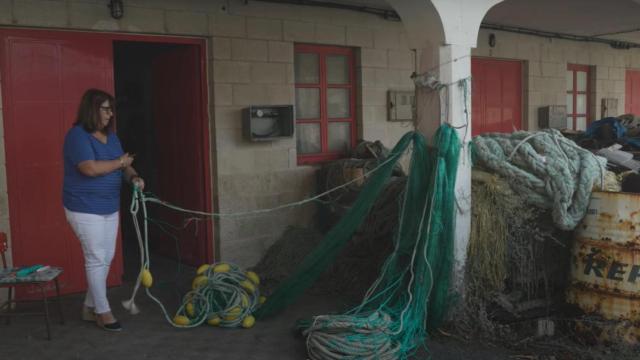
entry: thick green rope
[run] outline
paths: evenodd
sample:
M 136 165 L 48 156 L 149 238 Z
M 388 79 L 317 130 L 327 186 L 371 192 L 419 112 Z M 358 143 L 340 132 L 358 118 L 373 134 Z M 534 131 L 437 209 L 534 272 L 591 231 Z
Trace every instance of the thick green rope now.
M 527 199 L 530 203 L 541 208 L 551 208 L 555 225 L 561 230 L 573 230 L 585 215 L 594 183 L 604 182 L 606 160 L 577 145 L 554 129 L 547 129 L 537 132 L 518 131 L 511 134 L 485 134 L 474 138 L 474 151 L 479 164 L 499 174 L 507 180 L 515 192 L 528 194 Z

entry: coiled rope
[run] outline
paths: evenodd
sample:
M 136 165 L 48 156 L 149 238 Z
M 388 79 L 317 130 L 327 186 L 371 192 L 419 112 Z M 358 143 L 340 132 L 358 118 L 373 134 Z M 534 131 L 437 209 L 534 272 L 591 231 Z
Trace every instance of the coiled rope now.
M 564 230 L 573 230 L 585 215 L 594 183 L 599 180 L 603 183 L 606 170 L 606 159 L 595 155 L 566 138 L 556 129 L 546 129 L 538 132 L 517 131 L 511 134 L 494 133 L 481 135 L 473 138 L 475 153 L 481 164 L 507 179 L 514 191 L 528 194 L 527 201 L 540 208 L 552 208 L 553 221 L 558 228 Z
M 188 326 L 192 327 L 200 325 L 206 321 L 209 325 L 225 327 L 237 327 L 241 325 L 250 328 L 255 320 L 252 315 L 259 305 L 260 299 L 257 277 L 253 279 L 238 267 L 230 264 L 221 263 L 213 266 L 203 265 L 199 274 L 193 281 L 193 289 L 184 296 L 182 304 L 178 310 L 177 315 L 189 320 Z M 173 322 L 180 318 L 176 317 Z
M 346 359 L 379 360 L 388 360 L 397 359 L 400 345 L 394 340 L 390 328 L 393 322 L 388 314 L 376 311 L 368 315 L 353 316 L 335 315 L 323 315 L 314 317 L 313 324 L 302 333 L 307 337 L 306 343 L 309 356 L 312 360 L 342 360 Z

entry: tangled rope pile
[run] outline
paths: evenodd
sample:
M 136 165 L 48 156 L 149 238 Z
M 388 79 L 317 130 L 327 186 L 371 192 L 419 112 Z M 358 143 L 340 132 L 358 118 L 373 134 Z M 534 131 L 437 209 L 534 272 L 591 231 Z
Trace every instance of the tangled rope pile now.
M 504 177 L 511 185 L 515 192 L 528 194 L 527 201 L 541 208 L 552 208 L 552 214 L 555 225 L 561 230 L 573 230 L 585 215 L 595 181 L 604 182 L 606 159 L 596 156 L 587 150 L 583 149 L 554 129 L 546 129 L 538 132 L 519 131 L 511 134 L 503 134 L 493 133 L 474 137 L 475 153 L 481 164 Z
M 393 341 L 393 335 L 390 329 L 392 325 L 392 320 L 390 316 L 383 312 L 376 311 L 368 315 L 351 316 L 339 315 L 323 315 L 314 317 L 313 324 L 303 332 L 307 339 L 307 347 L 309 356 L 312 360 L 343 359 L 368 359 L 385 360 L 397 359 L 400 346 L 397 342 Z
M 253 272 L 244 272 L 237 266 L 225 263 L 219 263 L 210 265 L 206 264 L 199 268 L 192 284 L 193 289 L 184 296 L 182 304 L 173 320 L 176 324 L 187 327 L 199 326 L 206 321 L 209 325 L 224 327 L 238 327 L 251 328 L 256 321 L 252 314 L 263 300 L 260 296 L 258 287 L 260 278 Z

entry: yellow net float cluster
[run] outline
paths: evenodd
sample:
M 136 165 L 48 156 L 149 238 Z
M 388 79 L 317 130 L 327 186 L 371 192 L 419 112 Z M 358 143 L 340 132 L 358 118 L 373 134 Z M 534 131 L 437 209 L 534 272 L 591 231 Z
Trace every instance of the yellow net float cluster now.
M 193 327 L 205 323 L 212 326 L 227 327 L 235 327 L 252 328 L 255 323 L 254 312 L 266 299 L 259 292 L 260 278 L 254 271 L 245 271 L 235 265 L 227 263 L 215 263 L 213 264 L 204 264 L 199 267 L 192 282 L 192 290 L 185 295 L 181 306 L 173 319 L 174 325 L 181 327 Z

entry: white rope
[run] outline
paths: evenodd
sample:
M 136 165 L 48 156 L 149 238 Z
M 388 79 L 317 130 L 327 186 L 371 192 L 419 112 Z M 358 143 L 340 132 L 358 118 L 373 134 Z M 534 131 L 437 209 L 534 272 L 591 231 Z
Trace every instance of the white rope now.
M 306 336 L 306 343 L 309 356 L 311 360 L 336 360 L 351 359 L 374 360 L 394 360 L 399 358 L 400 345 L 393 341 L 392 335 L 389 330 L 392 323 L 390 316 L 385 313 L 376 311 L 370 314 L 356 316 L 334 315 L 322 315 L 314 317 L 312 325 L 302 333 Z
M 144 202 L 156 203 L 171 209 L 182 212 L 197 215 L 224 218 L 249 216 L 272 212 L 303 205 L 317 200 L 329 194 L 349 186 L 366 178 L 378 170 L 390 161 L 395 161 L 397 157 L 401 156 L 404 152 L 396 154 L 391 154 L 388 158 L 373 169 L 341 185 L 335 187 L 312 197 L 296 202 L 288 203 L 271 208 L 254 210 L 232 213 L 226 213 L 206 212 L 188 209 L 183 208 L 166 202 L 154 197 L 143 197 Z
M 185 314 L 187 303 L 198 303 L 197 310 L 199 317 L 191 320 L 189 324 L 183 325 L 176 324 L 174 320 L 169 314 L 161 301 L 152 294 L 149 288 L 145 288 L 146 293 L 160 308 L 166 320 L 173 326 L 177 328 L 192 328 L 200 325 L 214 315 L 220 318 L 219 326 L 228 327 L 237 327 L 247 315 L 251 314 L 257 307 L 259 302 L 259 291 L 256 283 L 253 291 L 249 292 L 244 289 L 240 285 L 243 280 L 247 280 L 246 274 L 235 265 L 229 264 L 229 270 L 225 272 L 213 272 L 213 265 L 204 274 L 207 278 L 207 283 L 191 291 L 184 296 L 183 302 L 177 312 L 179 314 Z M 139 310 L 135 303 L 135 297 L 141 284 L 143 272 L 150 269 L 150 260 L 148 244 L 148 219 L 146 206 L 147 198 L 139 189 L 135 188 L 130 209 L 140 250 L 141 267 L 131 297 L 121 303 L 132 314 L 138 314 Z M 214 290 L 225 298 L 224 308 L 213 309 L 207 298 L 207 294 Z M 140 226 L 137 216 L 141 205 L 142 206 L 144 221 L 144 232 L 140 231 Z M 229 315 L 235 307 L 241 310 L 238 314 Z
M 427 215 L 427 208 L 430 204 L 429 213 L 433 213 L 434 199 L 436 191 L 431 191 L 431 199 L 425 199 L 425 202 L 420 220 L 414 247 L 409 267 L 410 273 L 410 279 L 406 289 L 409 299 L 407 302 L 400 315 L 400 327 L 392 333 L 396 335 L 400 334 L 404 328 L 404 317 L 410 306 L 413 300 L 413 294 L 411 290 L 415 276 L 414 269 L 415 259 L 420 242 L 420 238 L 425 219 Z M 433 219 L 431 216 L 427 225 L 428 227 L 426 239 L 427 240 L 424 245 L 425 252 L 428 245 L 428 236 Z M 434 170 L 434 174 L 438 173 L 440 162 L 436 158 L 436 165 Z M 432 281 L 431 279 L 426 299 L 429 299 L 432 289 Z M 432 280 L 431 268 L 430 264 L 426 257 L 425 258 L 426 263 L 428 266 L 429 272 Z M 427 312 L 425 312 L 425 320 L 426 322 Z M 427 192 L 426 196 L 429 196 L 429 192 Z
M 237 217 L 261 214 L 303 205 L 321 198 L 331 193 L 349 186 L 354 183 L 362 180 L 377 171 L 390 161 L 394 161 L 405 152 L 399 153 L 392 153 L 388 158 L 373 169 L 339 186 L 335 187 L 315 196 L 296 202 L 285 204 L 272 208 L 233 213 L 220 213 L 208 212 L 186 209 L 166 202 L 154 197 L 148 197 L 141 191 L 135 187 L 130 210 L 140 250 L 140 255 L 141 267 L 131 296 L 128 300 L 122 301 L 122 306 L 134 315 L 139 313 L 139 309 L 135 303 L 135 297 L 139 289 L 144 271 L 150 269 L 150 262 L 148 246 L 148 227 L 146 203 L 156 203 L 176 211 L 202 216 L 221 217 Z M 160 306 L 166 318 L 173 326 L 180 327 L 186 327 L 175 324 L 169 316 L 166 310 L 160 301 L 152 295 L 148 288 L 146 291 L 147 295 Z M 142 234 L 137 216 L 140 208 L 140 203 L 142 207 L 144 220 L 144 234 Z
M 121 301 L 124 308 L 134 315 L 140 313 L 139 309 L 135 303 L 135 297 L 139 288 L 144 270 L 148 268 L 148 261 L 144 260 L 149 258 L 144 250 L 146 248 L 144 247 L 137 216 L 139 209 L 139 204 L 142 203 L 144 207 L 144 201 L 138 201 L 140 196 L 145 196 L 135 189 L 134 190 L 133 197 L 130 209 L 138 242 L 140 255 L 140 262 L 141 266 L 131 297 L 127 300 Z M 146 234 L 146 228 L 145 230 L 145 236 Z

